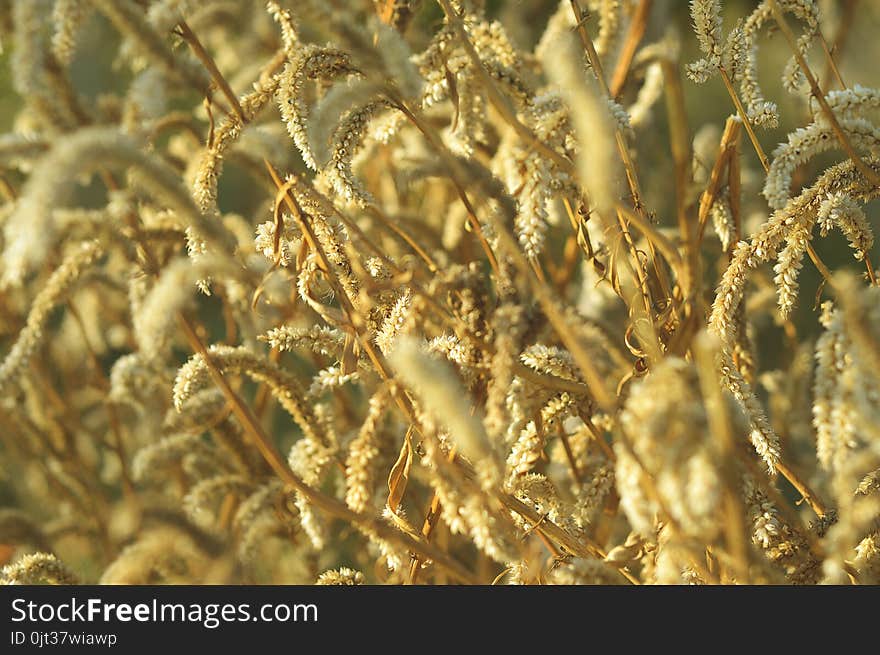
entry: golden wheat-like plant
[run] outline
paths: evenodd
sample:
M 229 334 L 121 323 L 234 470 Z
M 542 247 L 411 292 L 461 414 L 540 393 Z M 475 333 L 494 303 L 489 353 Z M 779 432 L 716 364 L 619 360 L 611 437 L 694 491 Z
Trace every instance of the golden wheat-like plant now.
M 880 582 L 880 295 L 874 269 L 873 202 L 880 193 L 880 88 L 847 57 L 850 38 L 877 37 L 880 13 L 867 1 L 761 0 L 729 6 L 719 0 L 526 0 L 303 0 L 254 4 L 248 0 L 11 0 L 0 4 L 0 574 L 2 583 L 631 584 L 872 584 Z

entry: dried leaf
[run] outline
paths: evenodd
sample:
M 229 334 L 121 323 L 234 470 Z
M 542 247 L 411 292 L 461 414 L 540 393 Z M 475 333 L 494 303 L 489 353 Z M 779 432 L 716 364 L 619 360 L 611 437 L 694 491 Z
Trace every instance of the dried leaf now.
M 391 470 L 388 480 L 388 485 L 389 493 L 387 503 L 389 510 L 396 514 L 396 510 L 399 506 L 405 493 L 409 478 L 409 473 L 412 462 L 412 456 L 411 435 L 412 427 L 407 432 L 397 460 Z

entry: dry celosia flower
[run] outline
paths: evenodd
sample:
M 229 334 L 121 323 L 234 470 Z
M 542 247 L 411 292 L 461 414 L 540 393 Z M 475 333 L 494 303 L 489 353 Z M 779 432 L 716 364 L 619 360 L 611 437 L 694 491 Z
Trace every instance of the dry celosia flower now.
M 41 553 L 26 554 L 14 563 L 4 566 L 0 571 L 0 584 L 12 585 L 55 584 L 77 584 L 77 577 L 72 574 L 56 556 L 49 553 Z
M 364 576 L 361 572 L 345 567 L 339 569 L 326 571 L 319 575 L 316 584 L 319 585 L 360 585 L 364 584 Z
M 629 0 L 494 3 L 475 0 L 200 2 L 173 0 L 13 0 L 0 9 L 0 41 L 9 50 L 9 74 L 0 82 L 0 280 L 0 534 L 13 550 L 0 576 L 4 583 L 577 584 L 877 583 L 880 578 L 880 298 L 875 266 L 873 201 L 880 197 L 880 91 L 867 70 L 849 65 L 854 43 L 872 57 L 873 4 L 802 0 L 761 0 L 743 11 L 721 0 L 657 3 Z M 778 127 L 781 145 L 770 149 L 760 128 Z

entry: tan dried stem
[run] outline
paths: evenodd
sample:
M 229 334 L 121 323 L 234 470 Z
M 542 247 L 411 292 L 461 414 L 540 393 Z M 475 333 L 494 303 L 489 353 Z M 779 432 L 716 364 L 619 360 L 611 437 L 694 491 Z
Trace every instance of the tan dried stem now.
M 696 340 L 694 351 L 702 393 L 707 405 L 707 417 L 712 436 L 715 442 L 721 464 L 721 472 L 724 482 L 724 531 L 727 548 L 733 558 L 737 582 L 745 584 L 749 583 L 749 534 L 745 523 L 746 511 L 739 491 L 741 476 L 736 464 L 736 451 L 738 446 L 716 366 L 717 348 L 710 342 L 707 334 L 703 333 Z
M 637 50 L 644 37 L 654 0 L 641 0 L 632 17 L 626 38 L 620 50 L 618 60 L 613 73 L 610 85 L 610 92 L 613 98 L 617 98 L 623 90 Z
M 834 57 L 832 50 L 823 34 L 820 31 L 818 36 L 828 63 L 828 67 L 834 76 L 841 88 L 847 88 L 847 86 L 843 79 Z
M 247 123 L 246 118 L 237 96 L 232 90 L 225 78 L 217 67 L 215 61 L 206 50 L 196 35 L 184 19 L 178 25 L 178 33 L 188 44 L 199 61 L 205 66 L 214 82 L 229 102 L 238 117 L 243 123 Z
M 711 208 L 721 190 L 724 179 L 724 171 L 729 167 L 732 160 L 737 154 L 741 127 L 744 123 L 732 116 L 727 119 L 720 143 L 718 154 L 711 170 L 708 184 L 700 198 L 698 217 L 699 229 L 699 239 L 701 242 Z
M 759 141 L 749 118 L 748 113 L 741 101 L 726 70 L 720 67 L 719 71 L 726 88 L 737 110 L 738 114 L 744 125 L 761 164 L 765 172 L 768 172 L 770 168 L 770 163 Z
M 676 212 L 680 237 L 685 249 L 686 256 L 682 261 L 683 266 L 679 269 L 677 277 L 685 298 L 695 297 L 700 299 L 699 283 L 701 278 L 700 271 L 700 255 L 696 228 L 689 216 L 689 196 L 692 183 L 692 158 L 691 139 L 680 72 L 676 63 L 664 58 L 661 62 L 666 88 L 666 103 L 670 136 L 670 142 L 675 168 Z
M 829 46 L 823 37 L 823 46 L 826 50 L 827 54 L 826 68 L 822 78 L 824 81 L 821 88 L 829 88 L 832 76 L 835 76 L 841 83 L 843 89 L 843 84 L 839 72 L 835 73 L 836 63 L 834 60 L 834 56 L 839 54 L 843 49 L 849 35 L 856 16 L 856 11 L 858 0 L 842 0 L 842 7 L 839 25 L 833 39 L 833 43 Z

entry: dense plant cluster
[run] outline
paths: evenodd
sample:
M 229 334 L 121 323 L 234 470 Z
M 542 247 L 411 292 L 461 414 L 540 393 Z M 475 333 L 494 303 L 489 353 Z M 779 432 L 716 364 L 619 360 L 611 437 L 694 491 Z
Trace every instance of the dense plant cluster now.
M 880 297 L 874 269 L 871 201 L 880 196 L 880 91 L 847 79 L 845 47 L 855 21 L 879 18 L 866 1 L 591 0 L 496 2 L 473 0 L 1 0 L 0 33 L 11 111 L 0 145 L 0 560 L 5 583 L 630 584 L 877 583 L 880 576 Z

